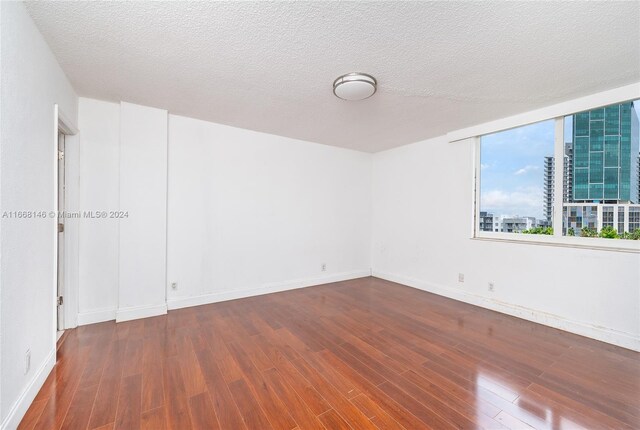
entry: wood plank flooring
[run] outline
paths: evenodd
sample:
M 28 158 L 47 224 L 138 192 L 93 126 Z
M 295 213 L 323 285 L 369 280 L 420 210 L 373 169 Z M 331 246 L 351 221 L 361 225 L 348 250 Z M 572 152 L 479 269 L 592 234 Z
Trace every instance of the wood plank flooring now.
M 58 362 L 24 418 L 19 429 L 337 429 L 447 429 L 451 428 L 524 429 L 640 429 L 640 354 L 375 278 L 361 279 L 174 311 L 164 316 L 116 324 L 112 322 L 85 326 L 67 332 L 58 351 Z

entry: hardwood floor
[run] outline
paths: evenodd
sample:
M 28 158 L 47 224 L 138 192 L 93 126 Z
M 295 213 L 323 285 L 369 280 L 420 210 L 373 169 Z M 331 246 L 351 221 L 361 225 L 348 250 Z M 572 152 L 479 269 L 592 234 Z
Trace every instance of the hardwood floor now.
M 438 429 L 459 428 L 640 429 L 640 354 L 634 352 L 374 278 L 361 279 L 174 311 L 165 316 L 117 324 L 110 322 L 68 330 L 58 352 L 58 363 L 22 421 L 20 429 L 283 429 Z

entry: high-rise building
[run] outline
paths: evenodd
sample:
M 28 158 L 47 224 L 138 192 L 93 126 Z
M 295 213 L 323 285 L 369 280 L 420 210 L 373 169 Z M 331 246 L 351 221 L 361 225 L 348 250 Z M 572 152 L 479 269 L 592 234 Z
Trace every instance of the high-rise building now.
M 564 160 L 563 183 L 563 202 L 573 202 L 573 164 L 574 160 L 573 143 L 571 142 L 566 142 L 564 150 Z
M 554 177 L 555 167 L 555 159 L 552 155 L 544 158 L 543 183 L 543 196 L 544 200 L 543 205 L 543 213 L 546 218 L 548 224 L 550 225 L 552 217 L 555 181 Z M 573 198 L 572 194 L 573 180 L 573 146 L 571 142 L 566 142 L 564 152 L 563 181 L 563 202 L 571 202 Z
M 479 229 L 481 231 L 494 231 L 494 225 L 493 218 L 494 220 L 494 215 L 485 211 L 481 211 L 483 212 L 480 212 Z
M 628 102 L 575 114 L 573 124 L 573 202 L 616 203 L 638 203 L 640 190 L 638 183 L 639 169 L 639 124 L 634 102 Z
M 554 156 L 547 156 L 544 158 L 543 175 L 544 179 L 543 180 L 543 213 L 547 221 L 551 221 L 552 217 L 554 190 L 555 179 L 554 181 L 555 161 Z

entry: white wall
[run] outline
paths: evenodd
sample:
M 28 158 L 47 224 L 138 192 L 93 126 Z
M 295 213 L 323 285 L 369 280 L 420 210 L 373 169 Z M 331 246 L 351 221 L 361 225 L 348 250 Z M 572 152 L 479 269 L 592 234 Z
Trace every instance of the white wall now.
M 472 140 L 449 143 L 445 136 L 375 154 L 373 158 L 373 271 L 374 275 L 500 311 L 635 349 L 640 349 L 640 255 L 621 252 L 471 240 L 472 188 Z M 495 293 L 489 293 L 487 286 L 489 281 L 495 282 Z M 465 273 L 464 283 L 458 283 L 458 273 Z
M 167 185 L 167 111 L 126 103 L 121 103 L 120 116 L 120 133 L 119 208 L 126 216 L 119 220 L 119 285 L 117 321 L 151 316 L 166 313 L 166 243 Z M 113 213 L 108 211 L 109 217 Z
M 81 210 L 94 212 L 119 210 L 119 150 L 120 128 L 120 104 L 80 98 L 79 102 L 78 125 L 80 132 L 80 191 L 79 204 Z M 119 223 L 117 219 L 83 218 L 79 219 L 79 260 L 78 323 L 82 325 L 93 322 L 114 319 L 118 303 L 118 251 Z
M 77 96 L 22 4 L 18 2 L 0 2 L 1 16 L 1 67 L 0 182 L 2 186 L 0 201 L 1 211 L 54 211 L 54 167 L 56 158 L 54 104 L 59 104 L 66 117 L 75 122 L 77 118 Z M 41 219 L 1 219 L 0 255 L 1 313 L 2 340 L 1 353 L 0 415 L 3 427 L 15 428 L 55 361 L 54 290 L 54 267 L 56 218 Z M 25 374 L 25 351 L 31 349 L 31 369 Z
M 79 324 L 116 319 L 121 320 L 161 313 L 167 309 L 211 302 L 368 275 L 370 271 L 371 197 L 371 155 L 354 151 L 316 144 L 170 115 L 167 138 L 167 117 L 165 111 L 125 103 L 117 104 L 81 98 L 79 120 L 81 147 L 81 210 L 128 211 L 130 217 L 121 221 L 82 219 L 80 236 L 80 259 Z M 174 281 L 178 289 L 166 289 Z
M 168 306 L 172 308 L 368 275 L 370 267 L 371 154 L 347 150 L 170 115 L 169 130 L 168 284 L 177 283 L 177 289 L 168 291 Z M 326 263 L 326 272 L 320 271 L 322 263 Z

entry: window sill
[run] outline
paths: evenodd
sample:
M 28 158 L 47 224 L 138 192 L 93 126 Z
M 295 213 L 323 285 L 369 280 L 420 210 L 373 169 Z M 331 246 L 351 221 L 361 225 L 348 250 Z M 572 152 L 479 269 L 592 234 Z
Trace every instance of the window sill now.
M 482 233 L 470 239 L 474 240 L 513 243 L 518 243 L 534 245 L 550 246 L 609 251 L 631 253 L 640 253 L 640 241 L 627 240 L 621 239 L 587 238 L 577 237 L 562 237 L 539 235 L 534 235 L 511 233 Z

